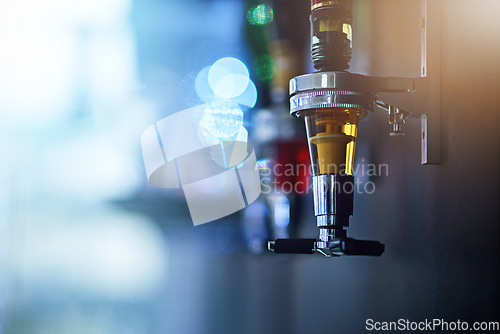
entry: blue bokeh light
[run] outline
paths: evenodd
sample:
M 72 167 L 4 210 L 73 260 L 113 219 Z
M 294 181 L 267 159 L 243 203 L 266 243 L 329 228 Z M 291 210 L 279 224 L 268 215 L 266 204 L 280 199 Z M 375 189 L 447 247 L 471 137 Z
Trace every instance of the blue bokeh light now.
M 226 57 L 218 60 L 211 66 L 203 68 L 198 74 L 195 80 L 195 90 L 199 98 L 206 103 L 211 103 L 223 100 L 231 100 L 241 105 L 249 108 L 253 108 L 257 101 L 257 90 L 254 83 L 249 79 L 249 70 L 243 62 L 233 57 Z
M 237 59 L 232 57 L 226 57 L 218 60 L 213 64 L 208 73 L 208 81 L 210 86 L 217 96 L 228 99 L 233 98 L 243 93 L 248 85 L 249 79 L 249 72 L 244 63 Z
M 207 66 L 200 71 L 196 77 L 195 82 L 195 89 L 196 93 L 201 100 L 206 103 L 212 103 L 216 98 L 215 94 L 211 87 L 210 87 L 208 79 L 211 66 Z
M 243 124 L 243 112 L 236 102 L 228 100 L 221 100 L 208 105 L 200 122 L 200 127 L 203 134 L 218 139 L 230 139 L 238 133 Z

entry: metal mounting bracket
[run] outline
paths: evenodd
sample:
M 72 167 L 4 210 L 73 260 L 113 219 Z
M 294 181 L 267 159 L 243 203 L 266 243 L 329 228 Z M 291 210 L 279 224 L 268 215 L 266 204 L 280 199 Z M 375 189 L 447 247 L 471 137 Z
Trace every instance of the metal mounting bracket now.
M 441 9 L 441 0 L 422 0 L 422 16 L 420 21 L 421 37 L 421 64 L 420 68 L 421 78 L 414 78 L 415 89 L 406 93 L 380 92 L 376 95 L 385 103 L 392 106 L 396 106 L 401 109 L 412 113 L 421 115 L 421 164 L 439 164 L 441 161 L 441 53 L 440 49 L 441 37 L 440 15 Z

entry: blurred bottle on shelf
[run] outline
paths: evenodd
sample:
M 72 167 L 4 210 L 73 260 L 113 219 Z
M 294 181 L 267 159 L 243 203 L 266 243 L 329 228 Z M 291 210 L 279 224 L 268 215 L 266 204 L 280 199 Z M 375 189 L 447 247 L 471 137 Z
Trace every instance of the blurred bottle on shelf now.
M 249 206 L 242 216 L 242 225 L 246 238 L 249 251 L 253 253 L 262 253 L 266 248 L 268 238 L 289 238 L 295 236 L 300 209 L 304 195 L 308 192 L 310 176 L 310 160 L 302 123 L 289 116 L 288 81 L 293 77 L 304 71 L 305 64 L 303 51 L 307 49 L 308 23 L 300 13 L 307 10 L 307 6 L 300 2 L 271 1 L 264 3 L 253 1 L 247 1 L 248 10 L 245 30 L 249 48 L 253 58 L 252 74 L 256 79 L 259 92 L 259 106 L 252 111 L 250 117 L 249 138 L 258 155 L 257 167 L 260 171 L 262 192 L 258 200 Z M 257 21 L 253 11 L 259 7 L 263 16 Z M 294 20 L 295 24 L 291 24 L 289 20 Z M 249 14 L 254 21 L 248 19 Z

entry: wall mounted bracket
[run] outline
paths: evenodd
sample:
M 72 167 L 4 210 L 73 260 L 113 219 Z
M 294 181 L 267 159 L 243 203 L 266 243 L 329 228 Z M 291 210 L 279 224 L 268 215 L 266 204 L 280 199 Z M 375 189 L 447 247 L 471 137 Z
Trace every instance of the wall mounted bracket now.
M 395 106 L 414 115 L 420 115 L 421 121 L 421 164 L 439 164 L 441 161 L 441 54 L 440 50 L 441 36 L 440 16 L 441 8 L 441 0 L 422 0 L 422 16 L 420 21 L 421 37 L 421 62 L 420 71 L 421 77 L 415 79 L 415 90 L 402 94 L 396 94 L 389 92 L 382 92 L 378 94 L 379 99 L 383 101 L 386 105 Z

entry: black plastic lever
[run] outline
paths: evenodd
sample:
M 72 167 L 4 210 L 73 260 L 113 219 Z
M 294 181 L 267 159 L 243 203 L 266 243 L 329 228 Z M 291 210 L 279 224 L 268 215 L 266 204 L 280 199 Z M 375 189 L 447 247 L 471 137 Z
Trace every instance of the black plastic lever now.
M 316 239 L 277 239 L 269 245 L 270 249 L 276 253 L 280 254 L 314 254 L 315 250 L 315 245 Z
M 377 256 L 381 256 L 385 249 L 385 245 L 377 241 L 365 240 L 359 240 L 351 238 L 343 238 L 340 243 L 341 251 L 345 255 L 354 255 Z
M 361 256 L 381 256 L 385 249 L 385 245 L 377 241 L 365 240 L 360 240 L 346 237 L 333 240 L 328 246 L 330 254 L 334 256 L 348 255 Z M 317 250 L 324 254 L 324 249 L 316 249 L 316 239 L 277 239 L 273 242 L 269 242 L 269 250 L 270 250 L 278 254 L 314 254 Z

